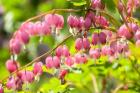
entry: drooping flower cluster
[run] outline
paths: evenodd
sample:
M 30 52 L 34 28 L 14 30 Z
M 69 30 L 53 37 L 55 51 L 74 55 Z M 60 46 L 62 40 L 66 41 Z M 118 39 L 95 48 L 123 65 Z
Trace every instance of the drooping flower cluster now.
M 105 28 L 109 26 L 109 23 L 107 19 L 103 16 L 99 15 L 95 15 L 93 12 L 89 11 L 86 16 L 85 18 L 81 17 L 79 18 L 75 16 L 70 15 L 68 18 L 67 22 L 70 28 L 70 33 L 74 34 L 72 35 L 77 35 L 78 32 L 83 32 L 84 33 L 89 30 L 90 30 L 91 25 L 92 26 Z
M 71 34 L 76 37 L 75 43 L 75 47 L 76 53 L 74 54 L 71 53 L 68 46 L 64 45 L 60 45 L 54 52 L 53 56 L 51 55 L 47 56 L 44 60 L 44 62 L 39 61 L 34 63 L 33 65 L 33 69 L 31 70 L 19 70 L 20 66 L 18 61 L 13 58 L 6 61 L 6 67 L 10 74 L 11 74 L 16 71 L 15 75 L 11 75 L 7 81 L 6 84 L 7 89 L 17 90 L 21 90 L 24 84 L 28 84 L 33 82 L 39 78 L 43 73 L 44 72 L 43 67 L 44 66 L 47 70 L 51 69 L 55 69 L 53 74 L 57 76 L 59 79 L 64 80 L 65 76 L 69 73 L 69 70 L 79 64 L 86 64 L 88 61 L 88 59 L 92 59 L 96 60 L 100 59 L 101 56 L 107 56 L 109 59 L 109 61 L 115 60 L 117 58 L 121 55 L 128 56 L 129 51 L 128 40 L 132 39 L 136 40 L 136 45 L 140 47 L 140 27 L 135 23 L 126 23 L 129 25 L 124 24 L 116 31 L 118 32 L 113 32 L 109 30 L 106 30 L 110 25 L 109 21 L 103 16 L 90 10 L 88 10 L 85 16 L 86 17 L 81 17 L 70 15 L 67 19 L 67 23 Z M 10 41 L 10 51 L 12 55 L 16 55 L 20 53 L 22 48 L 22 46 L 24 46 L 29 43 L 31 37 L 34 36 L 45 36 L 53 34 L 59 34 L 64 25 L 64 20 L 63 16 L 56 14 L 48 14 L 44 17 L 43 21 L 31 22 L 24 22 L 21 26 L 14 34 L 11 40 Z M 102 4 L 101 0 L 92 0 L 90 9 L 104 10 L 105 6 L 106 5 Z M 133 3 L 136 7 L 139 6 L 140 1 L 134 0 L 128 0 L 128 5 L 127 3 L 128 10 L 128 14 L 132 7 L 133 7 L 130 2 L 135 1 Z M 123 11 L 124 6 L 120 2 L 118 7 L 121 12 L 121 10 Z M 0 83 L 0 93 L 4 92 L 2 85 Z M 91 33 L 90 29 L 96 30 L 95 31 Z M 98 30 L 95 29 L 97 28 Z
M 10 50 L 10 52 L 13 54 L 19 54 L 21 50 L 22 46 L 23 45 L 24 45 L 28 44 L 31 36 L 37 36 L 50 35 L 52 33 L 59 34 L 61 29 L 63 28 L 64 22 L 63 16 L 56 14 L 49 14 L 47 15 L 46 15 L 43 21 L 39 21 L 32 23 L 34 22 L 27 22 L 23 23 L 19 29 L 14 33 L 13 37 L 10 41 L 10 46 L 9 44 Z

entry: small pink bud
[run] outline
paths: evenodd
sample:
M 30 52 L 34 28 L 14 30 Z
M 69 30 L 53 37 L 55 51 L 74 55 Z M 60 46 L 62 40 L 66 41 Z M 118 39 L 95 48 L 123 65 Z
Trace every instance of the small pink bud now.
M 54 56 L 53 59 L 53 64 L 55 68 L 60 68 L 60 59 L 56 56 Z
M 99 8 L 100 9 L 102 7 L 101 0 L 92 0 L 91 4 L 92 8 Z
M 55 14 L 57 15 L 56 28 L 58 29 L 62 29 L 64 25 L 64 19 L 62 15 Z
M 107 37 L 105 33 L 104 32 L 100 32 L 99 36 L 99 40 L 101 44 L 105 44 L 106 42 L 106 37 Z
M 78 23 L 78 28 L 76 25 L 75 27 L 79 29 L 77 30 L 85 30 L 85 21 L 83 17 L 80 17 L 78 20 L 77 25 Z
M 95 16 L 95 20 L 96 18 L 95 22 L 96 24 L 102 27 L 108 27 L 109 25 L 109 23 L 105 17 L 101 16 Z
M 59 76 L 60 79 L 64 79 L 64 78 L 68 72 L 68 71 L 64 69 L 60 71 Z
M 43 72 L 42 66 L 43 66 L 42 62 L 38 62 L 34 64 L 33 69 L 33 73 L 36 75 L 41 75 Z
M 29 71 L 23 71 L 21 72 L 22 76 L 21 74 L 21 79 L 25 82 L 32 83 L 34 80 L 34 76 L 33 72 Z
M 24 30 L 19 29 L 22 31 L 28 31 L 26 32 L 30 34 L 28 35 L 32 35 L 30 36 L 38 34 L 37 33 L 37 31 L 35 27 L 36 27 L 37 23 L 38 22 L 34 23 L 30 22 L 25 24 L 27 25 L 24 27 Z
M 92 24 L 91 19 L 87 17 L 85 19 L 84 26 L 86 30 L 89 30 Z
M 16 61 L 11 60 L 7 60 L 6 65 L 7 70 L 11 73 L 16 71 L 18 69 L 18 65 Z
M 102 54 L 106 56 L 106 55 L 113 56 L 115 52 L 113 51 L 114 50 L 109 47 L 110 46 L 105 46 L 103 47 L 102 48 Z
M 86 17 L 90 18 L 93 23 L 95 20 L 95 14 L 94 13 L 90 11 L 90 12 L 87 13 Z
M 66 56 L 70 56 L 70 54 L 69 50 L 65 44 L 63 47 L 63 56 L 68 57 Z
M 71 67 L 74 63 L 74 59 L 70 56 L 66 58 L 66 65 L 70 66 Z
M 80 54 L 76 54 L 74 57 L 76 63 L 78 64 L 82 63 L 81 60 L 81 55 Z
M 9 89 L 15 89 L 16 87 L 16 82 L 14 77 L 10 77 L 6 84 L 6 87 Z
M 77 38 L 75 42 L 75 46 L 76 50 L 81 50 L 82 48 L 83 42 L 82 38 Z
M 17 37 L 14 39 L 19 39 L 23 44 L 27 44 L 28 43 L 30 38 L 29 39 L 29 34 L 27 32 L 23 31 L 17 31 L 16 36 Z
M 29 35 L 31 31 L 32 33 L 33 25 L 35 25 L 31 22 L 25 22 L 20 26 L 19 30 L 23 32 L 27 32 Z
M 90 42 L 88 38 L 83 38 L 83 45 L 85 49 L 90 49 Z
M 92 38 L 92 43 L 93 45 L 97 45 L 99 42 L 99 34 L 97 33 L 93 33 Z
M 88 59 L 87 61 L 87 55 L 86 54 L 82 54 L 81 57 L 81 59 L 80 59 L 82 63 L 85 63 L 83 64 L 87 63 Z
M 91 58 L 98 59 L 99 59 L 101 55 L 100 54 L 100 50 L 98 49 L 90 49 L 89 54 L 91 57 Z
M 35 35 L 43 34 L 42 33 L 42 29 L 43 29 L 41 21 L 36 21 L 38 22 L 35 22 L 33 26 L 33 30 L 32 34 Z
M 48 69 L 53 68 L 53 58 L 50 56 L 48 56 L 45 61 L 46 62 L 46 66 Z
M 85 63 L 87 62 L 87 55 L 85 54 L 80 55 L 82 54 L 76 54 L 74 58 L 75 58 L 75 62 L 78 64 Z
M 17 39 L 11 39 L 10 42 L 10 46 L 9 44 L 10 48 L 10 52 L 13 54 L 19 54 L 21 50 L 21 44 L 19 40 Z
M 49 25 L 45 22 L 42 22 L 42 33 L 43 35 L 47 35 L 51 34 L 51 30 Z
M 56 49 L 56 56 L 61 57 L 63 52 L 63 48 L 64 47 L 60 46 Z
M 46 23 L 52 27 L 53 30 L 53 28 L 62 29 L 64 24 L 64 20 L 63 16 L 56 14 L 49 14 L 45 16 L 45 21 L 48 22 Z
M 77 17 L 75 16 L 70 15 L 67 20 L 67 22 L 69 26 L 69 27 L 74 28 L 78 27 L 79 23 L 79 21 Z

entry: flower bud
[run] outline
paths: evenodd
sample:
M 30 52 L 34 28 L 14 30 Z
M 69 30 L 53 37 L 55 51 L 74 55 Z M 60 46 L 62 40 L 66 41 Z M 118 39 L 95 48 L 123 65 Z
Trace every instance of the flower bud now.
M 92 43 L 93 45 L 97 45 L 99 42 L 99 34 L 97 33 L 93 33 L 92 38 Z
M 75 42 L 75 46 L 76 50 L 81 50 L 82 48 L 83 42 L 82 38 L 77 38 Z
M 126 37 L 124 38 L 131 39 L 132 38 L 132 34 L 129 30 L 125 25 L 123 25 L 119 28 L 118 33 L 118 35 L 121 37 Z
M 71 67 L 74 63 L 74 59 L 70 56 L 68 57 L 67 57 L 65 61 L 66 61 L 66 65 L 70 66 Z
M 95 59 L 99 59 L 101 55 L 100 54 L 100 50 L 98 49 L 90 49 L 89 53 L 90 57 Z
M 33 69 L 33 73 L 36 75 L 41 75 L 43 72 L 42 66 L 43 66 L 42 62 L 38 62 L 34 64 Z
M 33 72 L 29 71 L 22 71 L 21 74 L 21 78 L 23 81 L 24 82 L 32 83 L 34 80 L 34 76 Z
M 99 8 L 100 9 L 102 7 L 101 0 L 92 0 L 91 4 L 92 8 Z
M 67 20 L 67 22 L 70 28 L 74 28 L 78 27 L 79 23 L 79 21 L 77 17 L 75 16 L 70 15 Z
M 56 49 L 56 55 L 57 57 L 61 57 L 63 52 L 63 48 L 64 47 L 60 46 Z
M 114 50 L 109 47 L 109 46 L 106 46 L 102 47 L 102 54 L 106 56 L 106 55 L 111 56 L 113 56 L 115 52 L 113 51 Z
M 83 47 L 86 49 L 90 49 L 90 42 L 88 38 L 83 38 Z
M 42 33 L 43 35 L 47 35 L 51 34 L 51 30 L 49 25 L 45 22 L 42 22 Z
M 90 18 L 91 22 L 94 22 L 95 20 L 95 14 L 93 12 L 89 11 L 86 16 L 86 17 Z
M 55 29 L 54 28 L 58 29 L 62 29 L 64 25 L 64 20 L 63 16 L 56 14 L 47 14 L 45 17 L 45 21 L 46 21 L 49 26 L 50 24 L 51 29 Z
M 107 37 L 105 33 L 104 32 L 100 32 L 99 36 L 99 40 L 101 44 L 105 44 L 106 42 L 106 37 Z
M 17 39 L 11 39 L 10 42 L 10 46 L 9 44 L 10 48 L 10 52 L 13 54 L 19 54 L 21 50 L 21 44 L 19 40 Z
M 27 32 L 23 31 L 17 31 L 16 36 L 15 40 L 16 39 L 18 39 L 24 44 L 30 43 L 29 42 L 29 38 L 30 40 L 29 35 Z
M 18 65 L 16 61 L 12 60 L 7 60 L 6 62 L 6 66 L 7 70 L 11 73 L 16 71 L 18 69 Z
M 59 76 L 60 79 L 64 79 L 64 78 L 68 72 L 68 71 L 64 69 L 60 71 Z
M 53 58 L 50 56 L 48 56 L 45 61 L 46 65 L 46 66 L 48 69 L 53 68 Z
M 6 84 L 7 89 L 15 89 L 16 87 L 16 82 L 14 77 L 10 77 Z
M 104 16 L 95 16 L 95 20 L 96 18 L 95 22 L 96 24 L 102 27 L 108 27 L 109 26 L 109 22 L 107 20 Z
M 85 19 L 84 26 L 86 30 L 89 30 L 92 24 L 91 19 L 87 17 Z
M 63 48 L 63 56 L 68 57 L 66 56 L 70 56 L 70 53 L 66 45 L 64 45 Z
M 34 23 L 33 28 L 33 35 L 41 35 L 42 34 L 43 26 L 41 22 L 42 21 L 38 21 Z
M 75 58 L 75 62 L 78 64 L 85 63 L 87 62 L 87 55 L 85 54 L 80 55 L 82 54 L 76 54 L 74 58 Z
M 60 68 L 60 59 L 56 56 L 54 56 L 53 59 L 53 64 L 55 68 Z

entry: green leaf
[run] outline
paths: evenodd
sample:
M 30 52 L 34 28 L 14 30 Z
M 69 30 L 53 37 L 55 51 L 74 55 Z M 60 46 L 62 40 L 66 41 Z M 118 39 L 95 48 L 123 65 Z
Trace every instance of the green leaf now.
M 114 12 L 116 11 L 115 7 L 116 9 L 115 5 L 114 0 L 102 0 L 102 1 L 106 6 L 109 11 Z
M 86 5 L 86 1 L 82 1 L 78 2 L 70 2 L 75 6 L 81 6 Z

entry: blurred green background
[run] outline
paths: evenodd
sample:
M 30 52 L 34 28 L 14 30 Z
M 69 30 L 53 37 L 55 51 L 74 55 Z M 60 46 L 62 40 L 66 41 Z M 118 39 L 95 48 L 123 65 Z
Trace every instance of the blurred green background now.
M 107 58 L 103 57 L 98 60 L 97 65 L 93 64 L 94 60 L 93 59 L 89 60 L 88 64 L 85 65 L 85 64 L 78 66 L 78 69 L 75 69 L 73 72 L 66 76 L 67 83 L 63 85 L 62 86 L 60 82 L 61 81 L 56 78 L 50 78 L 47 73 L 44 73 L 39 82 L 35 82 L 29 86 L 31 90 L 30 91 L 29 93 L 95 93 L 96 89 L 95 88 L 95 81 L 96 81 L 99 92 L 100 93 L 114 93 L 116 92 L 111 92 L 116 89 L 115 88 L 120 86 L 123 85 L 122 89 L 118 92 L 117 93 L 140 93 L 140 75 L 138 72 L 140 72 L 140 52 L 139 54 L 140 49 L 135 47 L 134 44 L 131 44 L 130 47 L 132 51 L 132 59 L 136 59 L 137 60 L 133 60 L 133 63 L 129 60 L 123 57 L 121 57 L 113 62 L 114 63 L 109 63 Z M 74 6 L 70 1 L 72 0 L 16 0 L 0 0 L 0 80 L 9 75 L 9 74 L 5 68 L 5 64 L 6 60 L 10 58 L 10 55 L 8 47 L 8 43 L 13 33 L 13 32 L 17 30 L 21 23 L 28 19 L 41 13 L 47 12 L 48 11 L 52 9 L 63 8 L 76 8 L 74 9 L 81 8 L 79 9 L 84 8 L 81 4 L 86 1 L 84 0 L 74 0 L 72 1 L 78 2 L 76 6 Z M 65 26 L 63 30 L 61 35 L 57 37 L 52 36 L 44 37 L 43 42 L 44 43 L 38 44 L 39 37 L 33 37 L 30 41 L 30 43 L 25 47 L 27 47 L 26 51 L 24 51 L 19 55 L 18 60 L 21 64 L 22 65 L 24 65 L 31 61 L 34 58 L 44 53 L 55 46 L 56 45 L 60 42 L 69 34 L 68 29 L 66 23 Z M 107 9 L 110 14 L 116 18 L 114 19 L 120 20 L 118 13 L 115 8 L 115 0 L 104 0 L 108 6 Z M 73 38 L 64 43 L 69 47 L 71 52 L 74 53 L 76 52 L 74 48 L 74 42 L 75 38 Z M 71 13 L 59 12 L 61 14 L 65 17 L 65 24 L 67 16 Z M 139 14 L 137 11 L 135 15 L 139 18 Z M 74 15 L 83 15 L 83 13 L 78 13 Z M 14 93 L 10 91 L 9 91 L 5 93 Z M 20 91 L 22 92 L 24 93 L 24 91 Z M 136 68 L 138 71 L 137 73 Z

